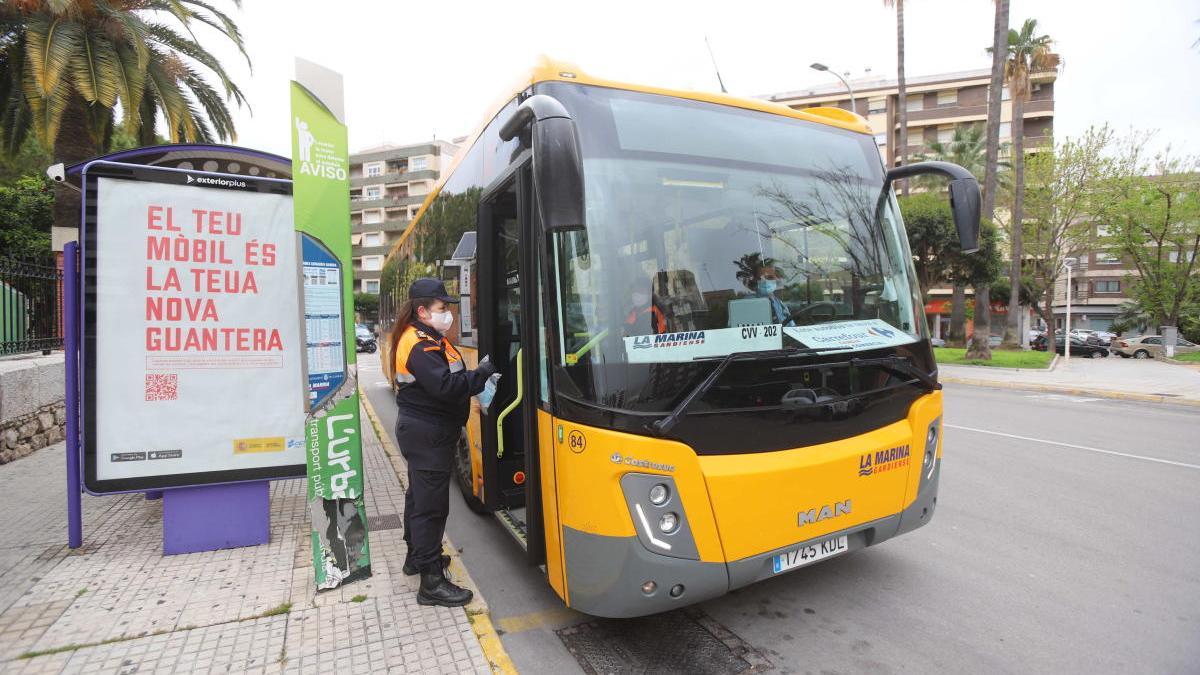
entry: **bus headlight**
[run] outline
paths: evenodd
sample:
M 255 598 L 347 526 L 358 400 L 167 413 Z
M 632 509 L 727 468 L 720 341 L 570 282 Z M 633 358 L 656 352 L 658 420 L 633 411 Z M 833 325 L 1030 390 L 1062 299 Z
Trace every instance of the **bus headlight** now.
M 940 432 L 941 418 L 939 417 L 931 422 L 927 432 L 924 456 L 923 461 L 923 468 L 926 472 L 925 479 L 931 478 L 936 464 L 936 457 L 937 445 Z
M 654 554 L 689 560 L 700 560 L 684 501 L 683 494 L 672 475 L 631 472 L 620 476 L 621 490 L 632 520 L 637 539 L 644 548 Z M 701 496 L 698 506 L 707 507 Z
M 660 506 L 666 503 L 670 495 L 669 490 L 665 484 L 660 483 L 653 486 L 649 492 L 649 499 L 653 505 Z
M 662 515 L 659 522 L 659 529 L 664 533 L 669 534 L 675 531 L 678 526 L 678 515 L 672 512 L 669 512 Z

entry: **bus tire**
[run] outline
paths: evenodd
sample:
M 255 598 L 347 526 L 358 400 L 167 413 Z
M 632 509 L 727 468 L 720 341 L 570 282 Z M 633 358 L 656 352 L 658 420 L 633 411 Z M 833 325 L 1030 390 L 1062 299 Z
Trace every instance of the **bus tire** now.
M 479 498 L 475 496 L 472 490 L 472 481 L 470 457 L 468 439 L 464 429 L 460 435 L 459 441 L 456 446 L 454 458 L 454 473 L 464 501 L 469 509 L 476 514 L 485 514 L 489 511 Z

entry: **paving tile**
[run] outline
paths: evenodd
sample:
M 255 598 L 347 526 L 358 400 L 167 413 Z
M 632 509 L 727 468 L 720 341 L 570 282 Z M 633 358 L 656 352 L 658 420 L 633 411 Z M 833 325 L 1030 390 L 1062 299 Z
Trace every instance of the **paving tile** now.
M 61 502 L 64 452 L 61 444 L 0 467 L 0 506 L 29 517 L 0 523 L 0 542 L 20 542 L 0 547 L 0 571 L 9 582 L 0 591 L 0 673 L 251 672 L 260 673 L 491 672 L 463 610 L 421 607 L 415 603 L 416 581 L 399 572 L 405 551 L 400 529 L 370 533 L 374 577 L 320 595 L 315 592 L 304 481 L 272 481 L 270 542 L 262 546 L 170 556 L 162 556 L 162 504 L 137 494 L 83 498 L 85 547 L 75 552 L 66 547 L 66 518 Z M 369 517 L 403 513 L 403 487 L 376 436 L 364 435 Z M 23 659 L 20 654 L 83 644 L 77 649 Z M 290 602 L 291 612 L 267 617 L 262 614 Z M 349 601 L 360 594 L 367 597 L 362 603 Z

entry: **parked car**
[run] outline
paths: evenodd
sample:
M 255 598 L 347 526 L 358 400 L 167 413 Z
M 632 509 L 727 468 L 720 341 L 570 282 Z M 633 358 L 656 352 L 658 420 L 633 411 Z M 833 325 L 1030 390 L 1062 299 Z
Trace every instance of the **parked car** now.
M 931 337 L 930 342 L 932 347 L 937 348 L 945 347 L 945 340 L 941 338 Z
M 356 324 L 356 352 L 374 353 L 378 347 L 377 341 L 375 336 L 365 325 Z
M 1079 339 L 1094 345 L 1109 346 L 1099 331 L 1087 329 L 1072 329 L 1071 334 L 1072 338 Z
M 1097 340 L 1093 337 L 1094 342 L 1074 337 L 1070 337 L 1070 354 L 1073 356 L 1081 356 L 1093 358 L 1103 358 L 1109 356 L 1109 349 L 1099 344 Z M 1065 341 L 1064 337 L 1060 335 L 1055 337 L 1056 352 L 1061 355 L 1065 355 L 1064 345 Z
M 1158 335 L 1144 335 L 1139 337 L 1127 338 L 1117 338 L 1112 345 L 1112 351 L 1125 358 L 1134 358 L 1143 359 L 1162 356 L 1165 348 L 1162 337 Z M 1200 351 L 1200 346 L 1182 338 L 1177 338 L 1177 344 L 1175 350 L 1175 354 L 1184 354 Z

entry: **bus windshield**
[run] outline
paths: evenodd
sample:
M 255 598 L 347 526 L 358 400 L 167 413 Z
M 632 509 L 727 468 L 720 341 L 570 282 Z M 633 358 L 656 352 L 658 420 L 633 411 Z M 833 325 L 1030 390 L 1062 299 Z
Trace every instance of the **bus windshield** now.
M 699 369 L 712 366 L 706 360 L 736 352 L 778 353 L 790 347 L 846 353 L 914 343 L 926 337 L 923 309 L 903 228 L 873 137 L 803 120 L 670 97 L 596 87 L 554 83 L 544 87 L 576 116 L 583 155 L 586 192 L 586 230 L 554 233 L 553 272 L 557 282 L 559 372 L 565 374 L 563 392 L 607 406 L 644 411 L 667 410 Z

